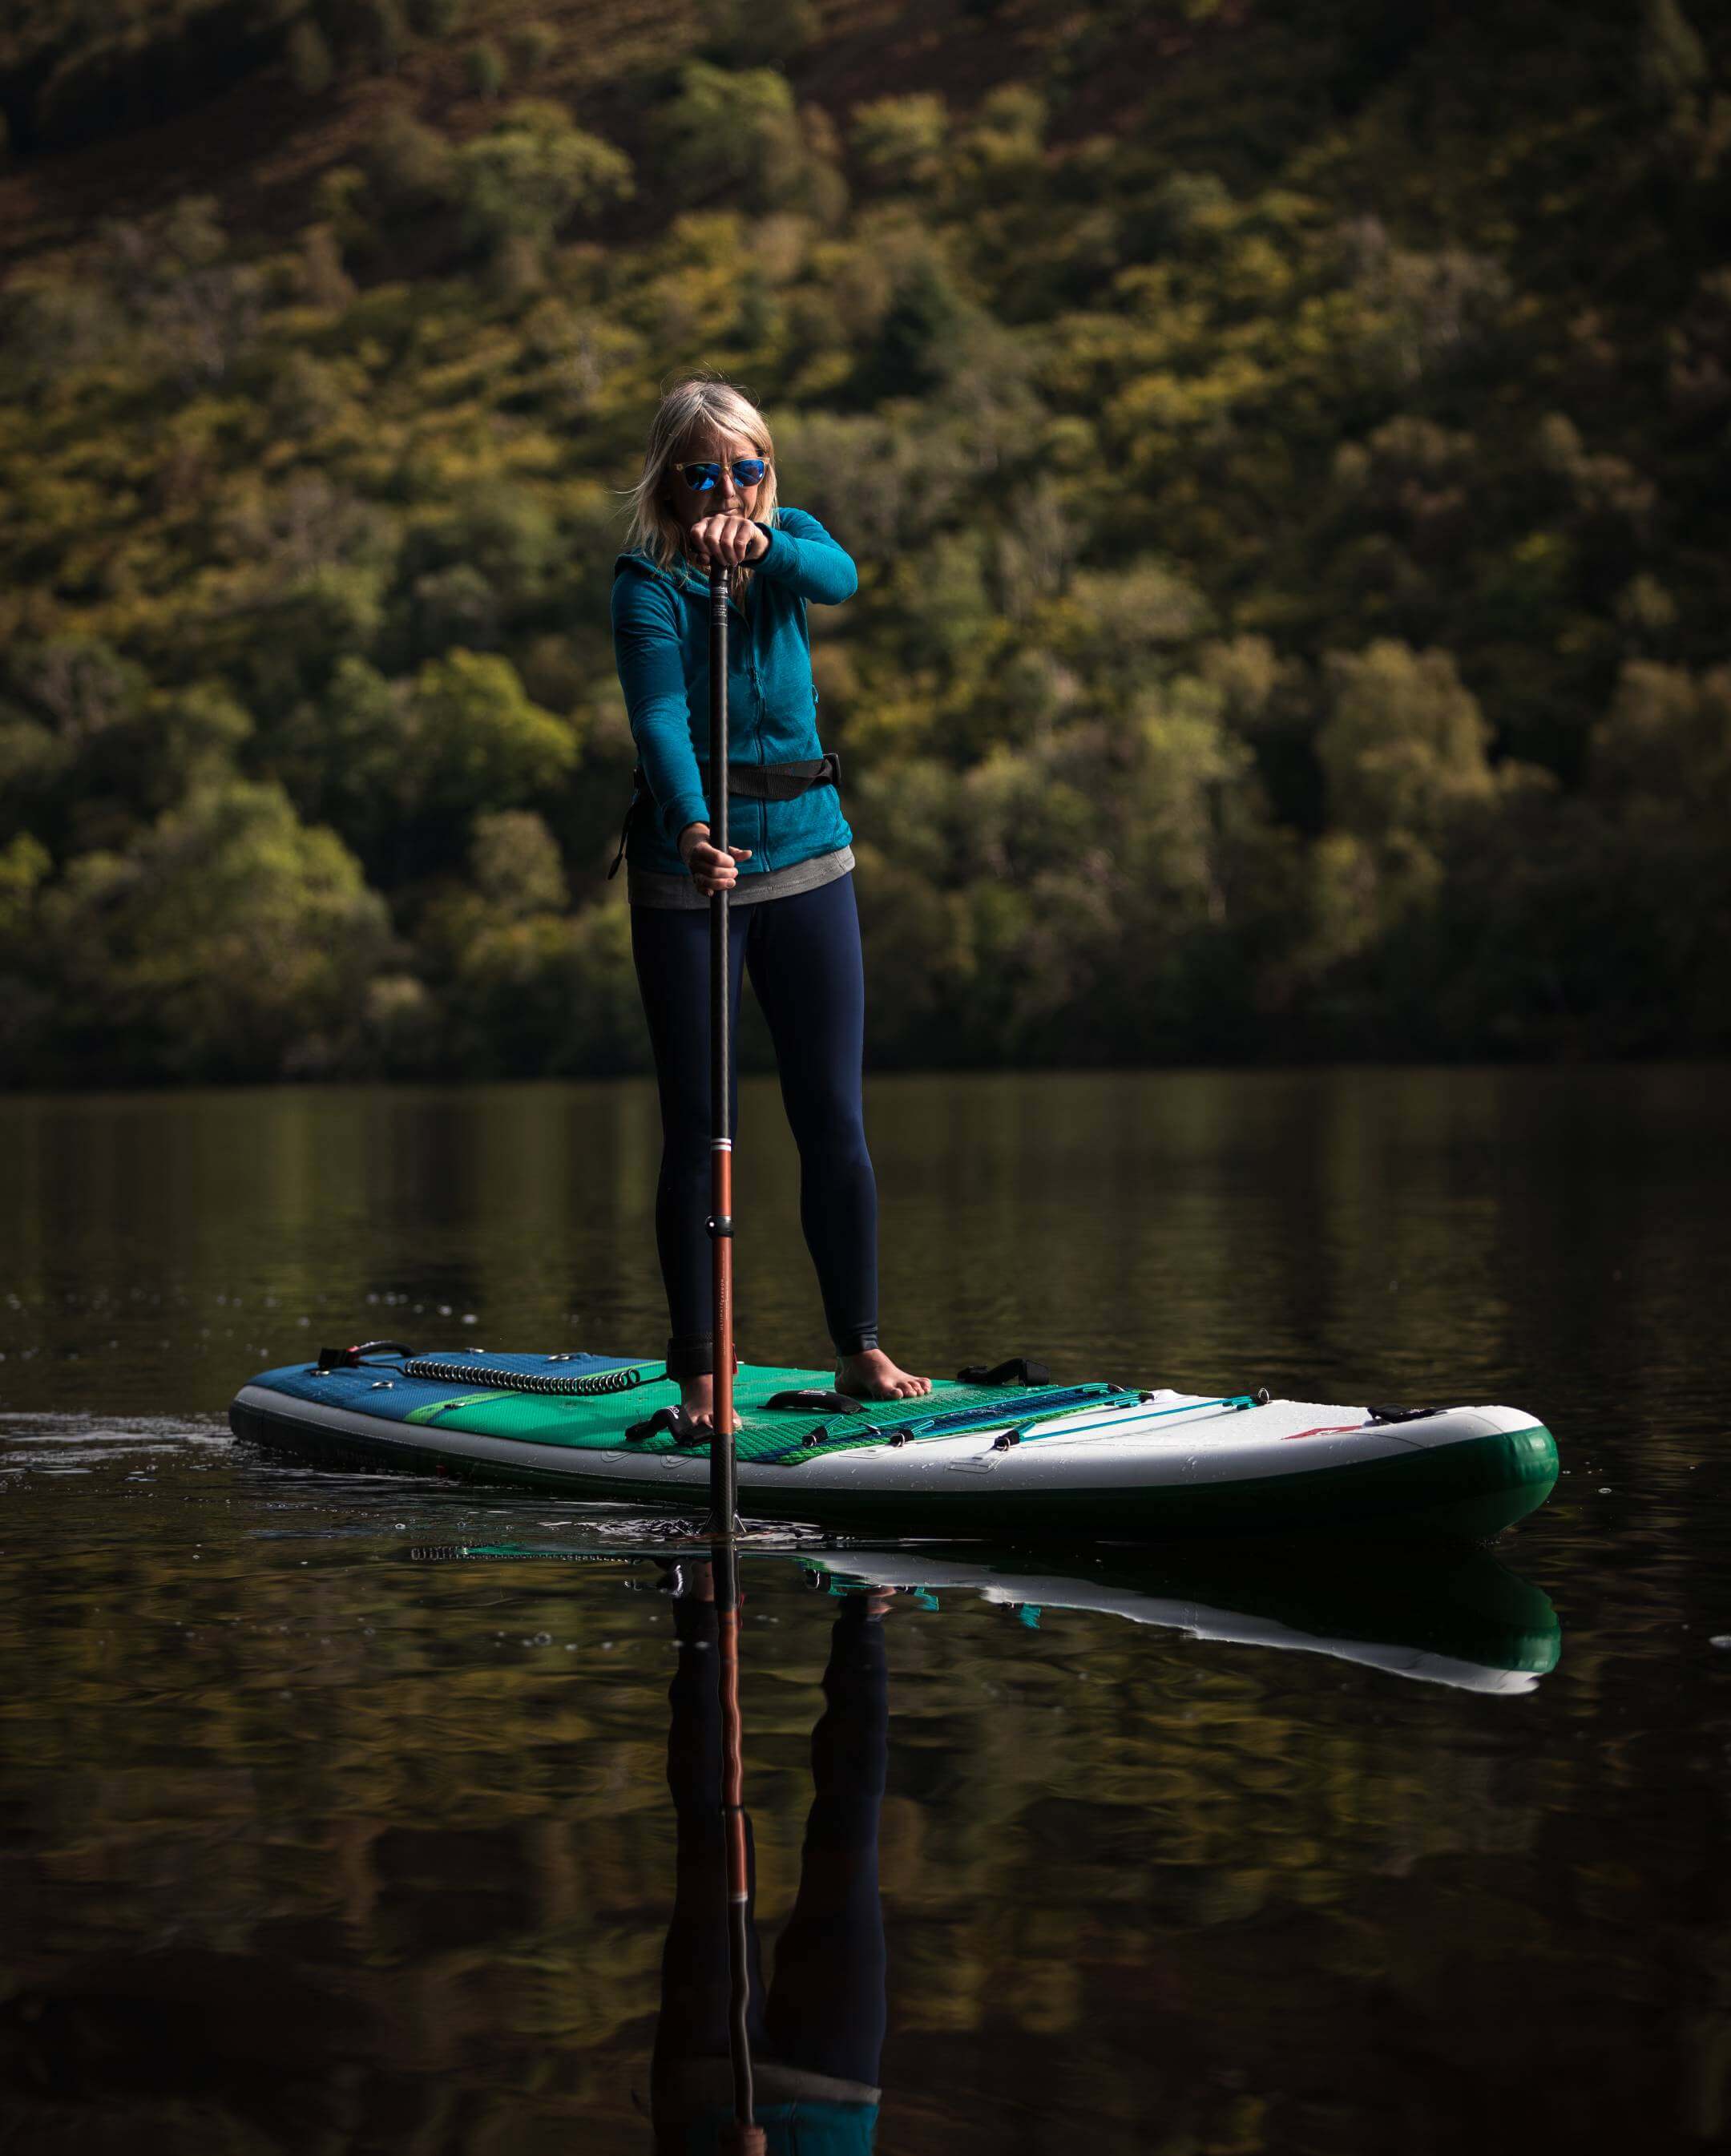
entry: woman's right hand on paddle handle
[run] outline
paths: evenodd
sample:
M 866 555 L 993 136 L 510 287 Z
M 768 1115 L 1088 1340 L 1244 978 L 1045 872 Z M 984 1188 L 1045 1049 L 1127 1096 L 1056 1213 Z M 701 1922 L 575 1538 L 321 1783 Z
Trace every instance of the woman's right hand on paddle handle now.
M 737 864 L 751 857 L 751 850 L 732 847 L 726 853 L 708 843 L 710 826 L 704 823 L 692 823 L 679 834 L 678 850 L 689 869 L 699 893 L 708 898 L 722 890 L 731 890 L 737 881 Z

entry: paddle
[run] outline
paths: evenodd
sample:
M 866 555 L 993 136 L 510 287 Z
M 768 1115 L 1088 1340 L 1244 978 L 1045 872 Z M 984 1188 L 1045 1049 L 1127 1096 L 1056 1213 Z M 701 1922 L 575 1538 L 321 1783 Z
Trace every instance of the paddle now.
M 732 1146 L 729 1116 L 729 900 L 724 887 L 710 898 L 710 980 L 711 1212 L 706 1224 L 711 1239 L 713 1275 L 713 1437 L 711 1446 L 711 1532 L 730 1537 L 737 1532 L 732 1380 L 734 1363 L 732 1292 Z M 725 857 L 728 852 L 728 569 L 717 562 L 710 572 L 710 843 Z
M 737 1566 L 736 1451 L 732 1391 L 733 1365 L 732 1159 L 729 1111 L 729 901 L 725 887 L 711 897 L 711 1212 L 707 1224 L 712 1244 L 714 1435 L 710 1447 L 712 1563 L 719 1633 L 718 1676 L 722 1718 L 722 1798 L 729 1906 L 730 2051 L 734 2082 L 734 2116 L 727 2145 L 740 2156 L 761 2156 L 766 2138 L 754 2121 L 754 2089 L 749 2042 L 748 1889 L 738 1684 L 739 1600 Z M 728 851 L 728 569 L 717 563 L 710 576 L 710 841 L 725 857 Z

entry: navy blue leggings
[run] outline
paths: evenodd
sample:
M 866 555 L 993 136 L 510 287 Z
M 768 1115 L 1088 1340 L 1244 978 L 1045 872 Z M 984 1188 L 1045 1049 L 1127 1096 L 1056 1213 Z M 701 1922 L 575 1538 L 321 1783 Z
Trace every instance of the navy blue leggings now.
M 861 1113 L 864 983 L 856 902 L 851 874 L 804 892 L 729 909 L 730 1005 L 737 1011 L 742 974 L 747 969 L 773 1042 L 784 1106 L 801 1158 L 801 1224 L 817 1270 L 830 1333 L 839 1354 L 877 1346 L 877 1199 Z M 710 1209 L 709 923 L 708 911 L 638 906 L 632 907 L 633 952 L 656 1067 L 665 1142 L 656 1198 L 656 1240 L 670 1310 L 669 1372 L 677 1378 L 704 1373 L 713 1367 L 712 1256 L 706 1224 Z M 730 1030 L 729 1135 L 737 1127 L 737 1024 Z

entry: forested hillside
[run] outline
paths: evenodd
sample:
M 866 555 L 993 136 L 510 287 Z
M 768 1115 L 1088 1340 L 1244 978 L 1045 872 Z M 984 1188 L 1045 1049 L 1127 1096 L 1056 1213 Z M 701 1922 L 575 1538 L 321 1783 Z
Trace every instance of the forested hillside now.
M 613 1070 L 645 1063 L 620 882 L 604 882 L 633 758 L 606 624 L 621 505 L 661 382 L 698 366 L 741 382 L 775 425 L 783 498 L 821 516 L 860 562 L 857 600 L 813 622 L 826 742 L 845 753 L 866 929 L 876 1063 L 1692 1052 L 1731 1046 L 1731 27 L 1705 0 L 1181 0 L 854 5 L 808 0 L 22 0 L 0 32 L 0 1072 L 9 1083 Z

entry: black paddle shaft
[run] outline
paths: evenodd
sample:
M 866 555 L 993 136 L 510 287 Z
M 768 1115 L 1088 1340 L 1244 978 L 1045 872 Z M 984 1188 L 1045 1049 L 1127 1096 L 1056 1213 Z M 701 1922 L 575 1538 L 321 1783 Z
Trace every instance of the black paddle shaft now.
M 728 802 L 725 779 L 728 752 L 727 667 L 728 659 L 727 571 L 719 565 L 711 569 L 710 583 L 710 844 L 726 855 L 729 848 Z M 727 1094 L 729 1057 L 728 937 L 728 894 L 724 888 L 714 893 L 711 903 L 711 1116 L 712 1140 L 724 1141 L 729 1138 Z
M 711 1529 L 731 1535 L 736 1525 L 736 1468 L 732 1405 L 733 1345 L 732 1242 L 732 1147 L 729 1110 L 729 901 L 724 887 L 710 899 L 710 987 L 711 1214 L 707 1224 L 712 1241 L 714 1293 L 713 1356 L 714 1435 L 711 1445 Z M 710 737 L 709 776 L 710 843 L 725 857 L 728 851 L 728 569 L 716 563 L 710 573 Z
M 710 1447 L 713 1581 L 719 1630 L 718 1679 L 722 1713 L 724 1831 L 727 1843 L 730 1972 L 729 2046 L 734 2086 L 734 2148 L 762 2151 L 764 2138 L 754 2123 L 754 2087 L 748 2032 L 750 2006 L 748 1863 L 742 1794 L 742 1750 L 738 1691 L 739 1599 L 737 1563 L 736 1467 L 732 1403 L 732 1156 L 729 1108 L 729 939 L 727 891 L 722 887 L 711 899 L 711 1235 L 714 1270 L 714 1432 Z M 717 564 L 710 579 L 710 843 L 727 855 L 727 740 L 728 571 Z

